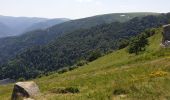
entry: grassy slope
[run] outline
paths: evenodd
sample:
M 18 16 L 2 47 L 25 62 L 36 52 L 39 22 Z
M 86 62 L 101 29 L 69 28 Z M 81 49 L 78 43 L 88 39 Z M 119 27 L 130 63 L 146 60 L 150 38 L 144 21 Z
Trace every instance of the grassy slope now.
M 112 53 L 100 58 L 97 60 L 86 65 L 82 67 L 66 73 L 62 74 L 55 74 L 45 77 L 40 78 L 35 80 L 41 89 L 42 95 L 36 99 L 40 100 L 46 99 L 49 100 L 95 100 L 120 99 L 120 95 L 114 95 L 113 92 L 115 90 L 123 90 L 127 91 L 126 97 L 123 99 L 141 99 L 145 100 L 158 99 L 170 99 L 170 86 L 169 88 L 170 80 L 170 49 L 166 49 L 160 48 L 161 34 L 161 29 L 159 29 L 156 35 L 155 35 L 149 39 L 150 43 L 145 52 L 137 56 L 128 54 L 125 49 L 120 50 Z M 49 91 L 54 88 L 65 87 L 71 87 L 71 86 L 80 88 L 80 93 L 76 94 L 54 94 Z M 9 99 L 12 91 L 12 85 L 7 86 L 0 86 L 0 98 L 4 99 Z

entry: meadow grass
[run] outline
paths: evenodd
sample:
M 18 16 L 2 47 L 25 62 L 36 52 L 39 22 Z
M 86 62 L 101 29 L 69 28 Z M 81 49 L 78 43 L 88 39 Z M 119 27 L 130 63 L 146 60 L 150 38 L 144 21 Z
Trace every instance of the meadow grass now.
M 146 48 L 146 51 L 141 53 L 138 55 L 128 54 L 126 48 L 121 50 L 116 51 L 110 54 L 104 56 L 84 66 L 68 72 L 61 74 L 53 74 L 49 76 L 45 76 L 41 78 L 33 79 L 38 85 L 40 89 L 42 94 L 34 99 L 41 100 L 121 100 L 119 99 L 128 100 L 161 100 L 165 99 L 166 100 L 170 99 L 170 86 L 169 88 L 170 80 L 170 49 L 160 48 L 161 38 L 161 34 L 162 30 L 161 28 L 157 30 L 155 35 L 149 38 L 149 44 Z M 13 84 L 5 86 L 0 86 L 0 99 L 4 100 L 8 100 L 11 96 Z M 71 94 L 71 93 L 64 94 L 52 93 L 51 89 L 66 88 L 68 87 L 75 87 L 79 89 L 80 93 Z

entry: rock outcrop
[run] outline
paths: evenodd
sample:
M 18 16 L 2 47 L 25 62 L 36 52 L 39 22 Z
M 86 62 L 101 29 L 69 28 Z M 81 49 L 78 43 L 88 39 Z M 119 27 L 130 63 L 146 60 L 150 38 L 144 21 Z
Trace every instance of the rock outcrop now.
M 163 34 L 162 32 L 163 36 L 163 37 L 161 45 L 166 48 L 169 47 L 170 47 L 170 24 L 166 25 L 164 25 L 163 28 Z
M 13 91 L 12 95 L 11 100 L 21 100 L 25 98 L 29 98 L 34 97 L 40 94 L 40 92 L 39 88 L 36 84 L 36 83 L 32 81 L 30 82 L 19 82 L 14 85 Z

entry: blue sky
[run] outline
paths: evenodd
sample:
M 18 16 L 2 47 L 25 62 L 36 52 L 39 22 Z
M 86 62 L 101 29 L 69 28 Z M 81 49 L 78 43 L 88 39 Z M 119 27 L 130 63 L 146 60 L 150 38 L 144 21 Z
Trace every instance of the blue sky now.
M 160 13 L 170 12 L 170 0 L 0 0 L 0 15 L 17 16 L 37 17 L 56 18 L 70 18 L 74 19 L 86 17 L 95 15 L 111 13 L 128 12 L 162 12 Z

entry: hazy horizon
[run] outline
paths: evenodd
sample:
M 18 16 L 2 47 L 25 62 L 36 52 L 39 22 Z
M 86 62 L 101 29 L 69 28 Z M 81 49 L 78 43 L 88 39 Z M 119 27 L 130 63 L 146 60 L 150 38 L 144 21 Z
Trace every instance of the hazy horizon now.
M 74 0 L 27 0 L 3 0 L 5 1 L 0 0 L 0 15 L 6 16 L 23 17 L 32 17 L 51 18 L 65 18 L 76 19 L 88 17 L 97 15 L 115 13 L 119 13 L 138 12 L 147 12 L 166 13 L 170 11 L 170 9 L 169 5 L 170 1 L 168 0 L 163 0 L 165 1 L 159 0 L 144 0 L 140 1 L 134 0 L 125 0 L 127 1 L 121 0 Z

